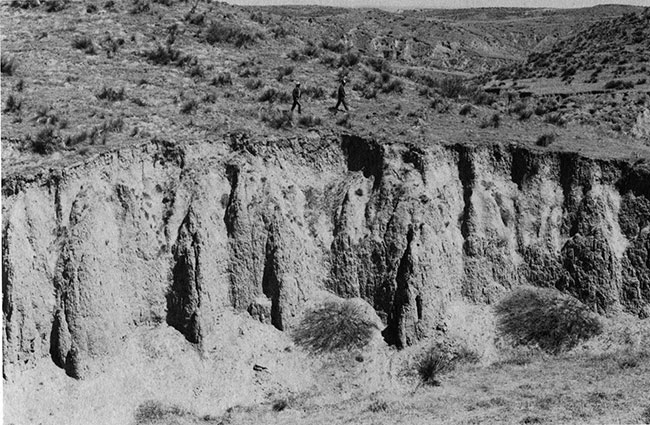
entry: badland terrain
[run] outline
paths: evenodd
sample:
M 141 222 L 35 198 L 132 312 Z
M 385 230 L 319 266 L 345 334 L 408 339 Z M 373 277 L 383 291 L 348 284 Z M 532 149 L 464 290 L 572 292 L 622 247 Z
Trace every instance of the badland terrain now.
M 650 423 L 650 32 L 650 9 L 616 5 L 581 9 L 376 10 L 317 7 L 241 7 L 219 2 L 159 0 L 14 0 L 2 2 L 2 234 L 4 422 L 45 424 L 446 423 Z M 338 84 L 345 77 L 348 110 L 335 111 Z M 291 112 L 293 88 L 301 84 L 302 113 Z

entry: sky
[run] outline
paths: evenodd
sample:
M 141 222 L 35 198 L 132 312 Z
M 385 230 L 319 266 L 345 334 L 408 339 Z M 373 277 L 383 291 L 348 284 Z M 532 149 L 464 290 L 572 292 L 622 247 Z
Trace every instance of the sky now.
M 228 3 L 244 5 L 298 4 L 304 5 L 313 4 L 332 6 L 355 7 L 373 7 L 387 9 L 414 8 L 458 8 L 481 7 L 531 7 L 542 8 L 546 7 L 559 8 L 572 8 L 587 7 L 602 4 L 623 4 L 650 7 L 650 0 L 552 0 L 227 0 Z

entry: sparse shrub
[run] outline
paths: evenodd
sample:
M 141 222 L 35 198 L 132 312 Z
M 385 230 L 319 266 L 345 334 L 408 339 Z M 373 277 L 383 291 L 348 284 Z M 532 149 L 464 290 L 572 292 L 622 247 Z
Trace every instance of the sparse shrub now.
M 519 114 L 526 109 L 527 105 L 523 102 L 517 102 L 512 106 L 508 109 L 508 113 L 513 114 Z
M 338 59 L 334 56 L 330 54 L 326 54 L 328 55 L 321 56 L 320 61 L 321 64 L 332 67 L 337 67 L 338 65 Z
M 282 26 L 281 25 L 277 25 L 270 30 L 272 35 L 273 35 L 274 39 L 285 38 L 289 34 L 287 30 Z
M 204 78 L 205 76 L 205 72 L 203 68 L 200 64 L 197 63 L 190 67 L 187 72 L 192 78 L 198 77 L 199 78 Z
M 495 113 L 491 115 L 489 119 L 483 119 L 479 125 L 480 128 L 485 128 L 490 127 L 497 128 L 501 125 L 500 124 L 501 119 L 499 113 Z
M 216 86 L 232 85 L 232 78 L 230 73 L 228 72 L 224 72 L 226 73 L 220 73 L 215 77 L 213 79 L 210 84 Z
M 283 399 L 281 399 L 275 401 L 272 406 L 272 410 L 277 412 L 285 410 L 288 406 L 288 404 L 287 400 Z
M 275 101 L 277 97 L 279 92 L 275 88 L 269 87 L 271 88 L 268 88 L 262 93 L 258 99 L 258 101 L 263 102 L 267 102 L 271 103 Z
M 170 44 L 163 46 L 159 44 L 154 49 L 145 51 L 143 54 L 146 58 L 155 64 L 162 65 L 173 64 L 179 67 L 187 65 L 197 64 L 197 60 L 194 56 L 182 54 L 180 50 L 173 48 Z
M 40 154 L 48 154 L 53 152 L 57 150 L 60 144 L 59 136 L 55 132 L 54 127 L 48 126 L 38 132 L 33 140 L 32 139 L 31 147 L 34 152 Z
M 153 423 L 163 422 L 167 423 L 171 421 L 176 422 L 174 418 L 183 417 L 191 415 L 189 412 L 177 406 L 165 406 L 161 403 L 156 401 L 146 401 L 137 408 L 134 416 L 136 425 L 141 425 Z
M 306 46 L 302 49 L 302 54 L 309 57 L 318 57 L 320 53 L 319 49 L 318 48 L 313 42 L 309 41 L 308 41 Z
M 559 113 L 554 113 L 546 115 L 544 118 L 544 122 L 554 125 L 559 126 L 564 126 L 566 124 L 566 120 L 562 114 L 558 112 Z
M 86 6 L 86 13 L 93 14 L 91 13 L 96 13 L 98 10 L 98 6 L 92 3 Z
M 33 121 L 40 124 L 51 126 L 56 125 L 59 121 L 59 117 L 50 107 L 46 106 L 39 106 L 36 111 Z
M 437 348 L 435 348 L 430 350 L 421 357 L 417 364 L 417 371 L 423 383 L 427 385 L 437 386 L 441 385 L 439 379 L 442 374 L 450 372 L 454 369 L 453 360 L 448 354 L 441 351 Z
M 250 90 L 256 90 L 260 88 L 263 84 L 261 80 L 259 79 L 248 79 L 244 84 L 244 86 Z
M 550 145 L 555 141 L 556 137 L 556 135 L 551 133 L 547 133 L 542 135 L 537 139 L 536 144 L 538 146 L 546 147 Z
M 346 45 L 341 41 L 334 41 L 326 39 L 322 39 L 320 44 L 322 48 L 338 53 L 343 53 L 346 49 Z
M 321 125 L 321 120 L 319 117 L 315 117 L 312 115 L 305 115 L 300 117 L 298 120 L 298 125 L 309 128 Z
M 81 50 L 90 55 L 96 55 L 96 48 L 95 44 L 89 36 L 85 35 L 77 37 L 73 40 L 72 45 L 75 49 Z
M 15 87 L 14 87 L 17 92 L 22 92 L 25 84 L 23 79 L 21 79 L 16 83 Z
M 303 90 L 303 94 L 304 96 L 308 96 L 313 99 L 320 99 L 324 97 L 325 96 L 325 92 L 323 88 L 321 87 L 316 87 L 308 86 Z
M 239 77 L 244 78 L 253 77 L 257 77 L 260 75 L 261 71 L 259 67 L 251 67 L 246 65 L 242 65 L 240 70 L 238 74 Z
M 439 341 L 429 348 L 416 362 L 416 369 L 421 380 L 425 385 L 439 386 L 441 376 L 454 370 L 460 363 L 476 363 L 480 360 L 477 353 L 469 349 L 466 345 L 460 344 L 450 341 Z
M 381 92 L 385 93 L 392 93 L 390 92 L 402 93 L 403 91 L 403 82 L 399 79 L 395 78 L 395 79 L 390 80 L 390 82 L 382 84 Z
M 58 12 L 63 10 L 68 7 L 69 0 L 47 0 L 44 2 L 45 10 L 48 12 Z
M 260 34 L 256 33 L 249 29 L 238 26 L 234 24 L 223 22 L 212 22 L 208 27 L 206 31 L 205 39 L 209 44 L 222 43 L 229 43 L 233 44 L 237 47 L 245 47 L 254 44 L 261 36 Z
M 269 109 L 260 111 L 260 117 L 261 121 L 267 123 L 271 127 L 276 129 L 292 127 L 292 119 L 290 114 L 285 111 L 281 111 L 276 109 Z
M 647 80 L 646 78 L 641 78 L 636 81 L 636 85 L 641 85 L 646 84 Z
M 296 50 L 295 49 L 291 51 L 287 54 L 287 56 L 288 58 L 294 61 L 301 61 L 306 59 L 306 57 Z
M 474 108 L 469 104 L 464 104 L 459 111 L 459 115 L 463 116 L 467 115 L 471 112 L 472 112 Z
M 368 410 L 375 413 L 386 412 L 389 410 L 389 406 L 387 402 L 383 400 L 375 400 L 368 406 Z
M 556 353 L 573 348 L 581 341 L 596 335 L 602 332 L 603 326 L 599 318 L 584 305 L 577 300 L 554 289 L 534 288 L 519 288 L 509 294 L 495 306 L 497 321 L 497 330 L 501 335 L 510 338 L 516 345 L 537 345 L 542 349 L 551 353 Z
M 115 1 L 113 0 L 109 0 L 104 4 L 104 8 L 107 10 L 114 10 L 115 6 Z
M 519 120 L 522 121 L 528 120 L 532 115 L 534 111 L 528 108 L 526 108 L 519 112 Z
M 438 84 L 438 89 L 441 95 L 445 97 L 450 98 L 456 99 L 466 92 L 466 88 L 465 83 L 463 79 L 459 77 L 451 77 L 440 80 Z
M 615 80 L 611 80 L 605 84 L 604 88 L 607 89 L 617 90 L 624 89 L 629 89 L 634 87 L 634 83 L 630 81 Z
M 26 9 L 35 8 L 39 6 L 40 6 L 40 2 L 37 0 L 13 0 L 10 4 L 11 7 L 18 8 Z
M 360 59 L 360 57 L 359 53 L 350 51 L 349 52 L 343 53 L 340 57 L 338 61 L 338 67 L 350 67 L 354 66 L 359 63 Z
M 10 94 L 7 98 L 3 112 L 8 113 L 12 113 L 17 112 L 21 109 L 22 103 L 21 101 L 16 98 L 13 94 Z
M 149 0 L 134 0 L 133 5 L 130 11 L 131 14 L 138 14 L 147 12 L 151 10 L 151 5 Z
M 650 405 L 647 405 L 645 409 L 643 411 L 641 415 L 642 424 L 643 423 L 650 423 Z
M 195 99 L 191 99 L 184 102 L 181 107 L 180 112 L 184 114 L 189 114 L 196 110 L 199 106 L 199 102 Z
M 377 326 L 367 315 L 360 304 L 352 300 L 330 300 L 305 313 L 303 318 L 293 334 L 294 342 L 314 352 L 330 352 L 338 350 L 346 350 L 365 347 L 370 341 Z
M 349 114 L 347 113 L 345 113 L 342 117 L 337 119 L 336 122 L 337 125 L 347 128 L 351 128 L 351 123 L 349 119 Z
M 493 105 L 496 101 L 496 96 L 481 89 L 477 89 L 475 93 L 471 96 L 472 102 L 476 105 Z
M 107 100 L 112 102 L 116 101 L 120 101 L 124 100 L 125 96 L 125 89 L 123 88 L 116 90 L 110 87 L 106 87 L 104 86 L 101 92 L 96 95 L 96 97 L 103 100 Z
M 278 73 L 276 77 L 276 80 L 280 82 L 282 81 L 284 77 L 292 74 L 294 70 L 294 66 L 281 66 L 277 68 Z
M 382 58 L 370 57 L 365 60 L 365 63 L 371 67 L 375 72 L 383 72 L 392 73 L 392 69 L 389 61 Z M 408 74 L 406 78 L 409 78 Z

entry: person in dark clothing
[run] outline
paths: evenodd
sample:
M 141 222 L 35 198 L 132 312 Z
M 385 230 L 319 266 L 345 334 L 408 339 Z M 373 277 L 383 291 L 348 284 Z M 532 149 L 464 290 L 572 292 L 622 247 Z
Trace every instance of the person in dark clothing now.
M 344 78 L 343 77 L 339 86 L 337 96 L 338 100 L 336 105 L 335 108 L 336 112 L 338 112 L 339 105 L 343 104 L 344 107 L 346 111 L 349 111 L 345 98 L 346 95 L 345 90 L 346 79 Z
M 292 92 L 293 102 L 291 109 L 292 113 L 296 105 L 298 108 L 298 113 L 301 114 L 301 106 L 300 99 L 302 94 L 300 86 L 300 82 L 297 82 L 295 87 Z

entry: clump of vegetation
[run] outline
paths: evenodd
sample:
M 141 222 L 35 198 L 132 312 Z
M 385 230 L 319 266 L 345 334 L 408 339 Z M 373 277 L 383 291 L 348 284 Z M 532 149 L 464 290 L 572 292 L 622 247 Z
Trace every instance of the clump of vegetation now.
M 558 353 L 575 347 L 580 341 L 588 339 L 602 332 L 603 325 L 599 317 L 577 300 L 554 289 L 526 287 L 518 289 L 512 292 L 496 305 L 495 310 L 497 321 L 497 330 L 499 334 L 510 339 L 517 345 L 537 345 L 542 349 L 551 353 Z
M 634 83 L 630 81 L 614 80 L 610 80 L 605 84 L 604 88 L 613 90 L 630 89 L 634 87 Z
M 292 74 L 294 70 L 294 66 L 281 66 L 277 68 L 278 75 L 277 73 L 276 80 L 280 82 L 281 82 L 285 76 L 288 76 Z
M 464 104 L 459 111 L 459 113 L 461 116 L 465 116 L 472 112 L 474 108 L 473 107 L 473 106 L 469 104 Z
M 378 325 L 367 316 L 361 305 L 351 300 L 329 300 L 307 312 L 294 332 L 293 337 L 295 342 L 313 352 L 330 352 L 338 350 L 347 350 L 355 348 L 362 348 L 369 343 Z
M 184 114 L 189 114 L 196 110 L 199 106 L 199 102 L 195 99 L 189 99 L 183 103 L 181 107 L 180 112 Z
M 300 117 L 298 120 L 298 125 L 309 128 L 321 125 L 322 121 L 320 117 L 315 117 L 312 115 L 305 115 Z
M 14 113 L 20 111 L 20 110 L 22 106 L 22 101 L 18 100 L 13 94 L 10 94 L 7 98 L 4 109 L 3 110 L 4 113 Z
M 39 106 L 36 110 L 35 117 L 34 115 L 33 121 L 39 124 L 48 125 L 48 126 L 52 125 L 56 125 L 60 120 L 57 114 L 48 106 Z
M 0 57 L 0 69 L 2 74 L 10 76 L 13 75 L 17 67 L 17 64 L 14 57 L 8 54 L 2 53 Z
M 544 118 L 544 122 L 561 127 L 565 125 L 566 123 L 566 119 L 563 114 L 559 113 L 554 113 L 546 115 Z
M 191 55 L 185 55 L 179 50 L 172 47 L 172 45 L 168 44 L 164 46 L 158 44 L 154 49 L 145 51 L 142 55 L 155 64 L 161 65 L 174 64 L 179 67 L 182 67 L 186 65 L 193 65 L 197 63 L 197 59 Z
M 339 58 L 337 65 L 339 67 L 350 67 L 354 66 L 359 63 L 360 59 L 360 54 L 356 52 L 349 51 L 342 54 Z
M 92 39 L 88 36 L 84 35 L 85 36 L 80 36 L 75 38 L 72 43 L 72 46 L 76 49 L 84 51 L 84 53 L 91 55 L 95 55 L 97 53 L 95 44 Z
M 220 73 L 215 77 L 212 80 L 210 84 L 216 86 L 232 85 L 232 78 L 230 73 L 228 72 L 224 72 L 226 73 Z
M 248 79 L 244 84 L 245 87 L 250 90 L 256 90 L 263 86 L 263 82 L 259 79 Z
M 313 99 L 320 99 L 324 97 L 325 97 L 325 92 L 323 88 L 322 87 L 318 87 L 308 86 L 302 91 L 303 95 L 304 96 L 308 96 Z
M 485 128 L 490 127 L 497 128 L 500 126 L 501 118 L 499 114 L 498 113 L 494 113 L 487 119 L 483 119 L 479 125 L 480 128 Z
M 210 44 L 223 43 L 229 43 L 234 45 L 237 47 L 246 47 L 256 43 L 258 39 L 262 38 L 262 35 L 246 28 L 241 27 L 231 23 L 214 21 L 210 24 L 206 30 L 205 40 Z
M 135 0 L 132 7 L 130 11 L 131 14 L 138 14 L 147 12 L 151 10 L 151 5 L 149 0 Z
M 180 418 L 194 415 L 186 410 L 174 405 L 170 406 L 165 406 L 161 403 L 156 401 L 146 401 L 137 407 L 135 414 L 135 424 L 140 425 L 164 422 L 166 423 L 170 421 L 176 422 L 176 418 Z
M 63 10 L 68 7 L 69 1 L 67 0 L 48 0 L 44 2 L 45 8 L 46 11 L 51 13 L 52 12 L 58 12 Z
M 275 129 L 285 128 L 289 128 L 293 126 L 291 115 L 286 111 L 282 111 L 277 109 L 273 109 L 269 108 L 260 112 L 260 117 L 261 121 L 267 123 L 271 127 Z
M 45 127 L 47 128 L 42 129 L 37 133 L 35 137 L 31 142 L 31 148 L 33 152 L 40 154 L 49 154 L 57 150 L 60 146 L 60 139 L 58 135 L 55 131 L 54 127 L 50 126 Z
M 123 88 L 117 90 L 110 87 L 106 87 L 104 86 L 101 92 L 96 95 L 97 99 L 107 100 L 112 102 L 117 101 L 121 101 L 125 99 L 125 89 Z
M 480 360 L 478 354 L 470 350 L 464 345 L 460 345 L 449 342 L 438 342 L 428 349 L 416 362 L 416 369 L 421 380 L 425 385 L 437 386 L 441 385 L 440 378 L 441 376 L 454 370 L 460 363 L 476 363 Z
M 347 51 L 347 46 L 341 41 L 340 40 L 336 41 L 330 40 L 325 38 L 323 39 L 322 39 L 320 44 L 322 48 L 338 53 L 343 53 L 346 49 Z
M 291 95 L 285 92 L 282 92 L 271 87 L 266 89 L 258 99 L 261 102 L 267 102 L 271 103 L 275 102 L 288 103 L 291 99 Z
M 552 133 L 547 133 L 542 135 L 537 139 L 536 144 L 538 146 L 546 147 L 551 145 L 555 140 L 556 139 L 556 135 Z
M 187 72 L 192 78 L 204 78 L 205 76 L 205 72 L 203 68 L 200 64 L 196 63 L 189 68 Z

